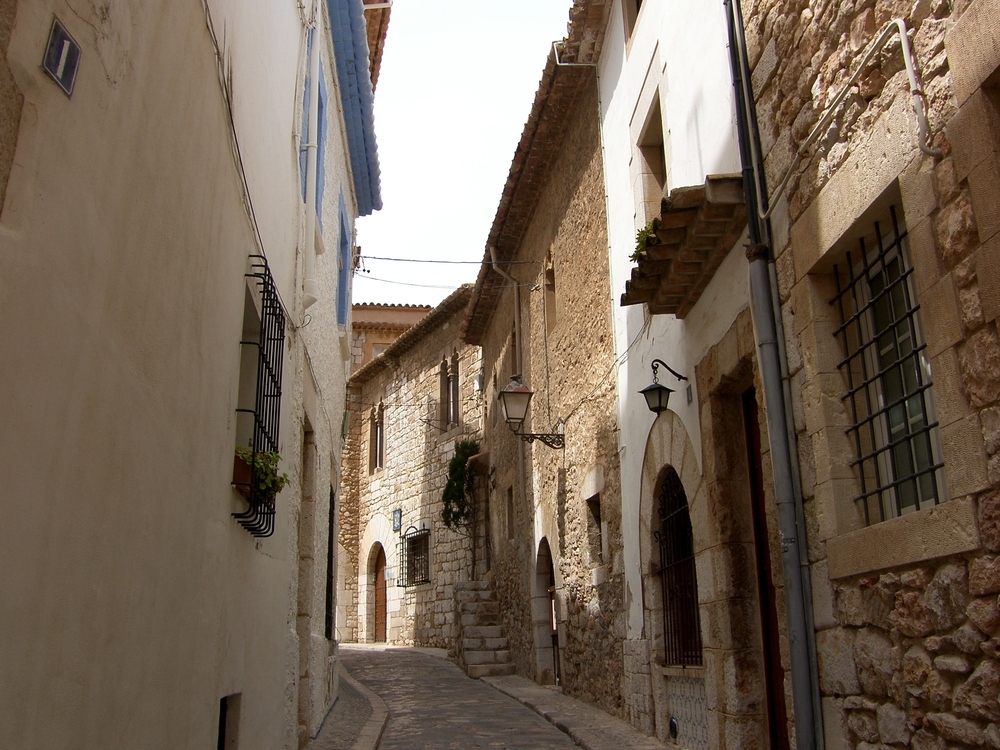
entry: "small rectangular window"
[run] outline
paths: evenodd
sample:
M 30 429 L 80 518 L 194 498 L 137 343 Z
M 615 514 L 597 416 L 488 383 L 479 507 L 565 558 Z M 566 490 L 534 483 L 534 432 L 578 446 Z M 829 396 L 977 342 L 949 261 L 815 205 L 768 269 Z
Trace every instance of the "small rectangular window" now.
M 384 404 L 380 401 L 377 407 L 373 407 L 369 416 L 369 474 L 384 467 L 385 457 Z
M 848 384 L 843 397 L 852 424 L 846 430 L 857 455 L 851 466 L 857 471 L 861 492 L 854 500 L 861 503 L 867 524 L 935 505 L 940 501 L 942 476 L 930 368 L 923 341 L 905 240 L 894 206 L 890 208 L 890 225 L 887 229 L 875 221 L 873 234 L 861 238 L 859 255 L 846 254 L 846 278 L 835 265 L 837 295 L 834 301 L 838 306 L 842 322 L 837 331 L 846 355 L 838 365 Z
M 411 527 L 400 539 L 401 564 L 400 569 L 401 576 L 397 581 L 398 586 L 407 587 L 430 582 L 429 549 L 430 530 Z

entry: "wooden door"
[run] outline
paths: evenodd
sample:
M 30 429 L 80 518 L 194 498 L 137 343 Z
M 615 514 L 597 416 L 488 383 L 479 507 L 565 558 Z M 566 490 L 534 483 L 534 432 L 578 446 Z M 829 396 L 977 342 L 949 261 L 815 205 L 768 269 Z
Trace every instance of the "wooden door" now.
M 766 513 L 761 452 L 761 437 L 759 427 L 759 415 L 754 387 L 742 393 L 742 400 L 753 516 L 754 537 L 765 677 L 768 725 L 771 750 L 788 750 L 790 745 L 787 729 L 787 713 L 784 688 L 784 672 L 780 659 L 779 634 L 776 593 L 773 581 Z
M 386 559 L 384 551 L 380 545 L 375 565 L 375 620 L 374 639 L 377 643 L 387 641 L 386 633 L 387 589 L 385 570 L 386 566 Z

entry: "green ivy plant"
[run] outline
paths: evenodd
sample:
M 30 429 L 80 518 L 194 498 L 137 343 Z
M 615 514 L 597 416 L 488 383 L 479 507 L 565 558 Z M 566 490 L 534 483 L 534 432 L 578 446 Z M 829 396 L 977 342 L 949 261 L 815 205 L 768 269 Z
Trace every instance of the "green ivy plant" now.
M 651 238 L 655 238 L 655 234 L 657 219 L 654 217 L 648 224 L 637 232 L 636 239 L 636 248 L 630 258 L 633 262 L 638 261 L 640 256 L 644 253 Z
M 248 465 L 252 467 L 252 474 L 256 480 L 256 489 L 259 495 L 268 502 L 273 502 L 275 497 L 289 481 L 287 473 L 279 472 L 278 466 L 281 458 L 277 452 L 259 452 L 254 454 L 251 448 L 243 447 L 236 447 L 236 455 Z
M 442 496 L 443 507 L 442 512 L 442 521 L 448 529 L 456 530 L 470 519 L 472 507 L 472 490 L 473 474 L 467 471 L 467 462 L 470 457 L 480 452 L 479 442 L 472 440 L 462 440 L 455 443 L 455 454 L 448 464 L 448 478 Z

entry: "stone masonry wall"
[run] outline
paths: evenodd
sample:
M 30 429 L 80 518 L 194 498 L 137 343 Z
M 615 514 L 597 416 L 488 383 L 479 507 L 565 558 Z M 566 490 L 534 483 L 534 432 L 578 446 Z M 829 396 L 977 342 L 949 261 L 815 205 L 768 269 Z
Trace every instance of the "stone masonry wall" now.
M 353 385 L 358 399 L 351 402 L 351 455 L 354 462 L 349 472 L 357 481 L 353 545 L 360 560 L 359 576 L 365 576 L 369 550 L 358 548 L 371 519 L 380 516 L 390 523 L 394 508 L 402 509 L 402 533 L 410 527 L 430 529 L 430 583 L 398 589 L 398 609 L 394 611 L 392 592 L 389 597 L 388 640 L 393 643 L 440 647 L 453 646 L 454 603 L 453 584 L 471 576 L 471 541 L 467 533 L 446 529 L 441 520 L 441 496 L 456 441 L 466 439 L 481 440 L 480 402 L 474 383 L 481 370 L 479 349 L 458 343 L 462 307 L 424 332 L 418 342 L 400 355 L 391 357 L 388 365 Z M 458 425 L 442 432 L 438 414 L 440 364 L 443 356 L 449 358 L 456 349 L 459 355 L 461 417 Z M 371 474 L 368 470 L 369 442 L 368 414 L 381 400 L 384 404 L 385 466 Z M 382 540 L 390 567 L 399 566 L 399 540 L 398 535 Z M 403 572 L 396 567 L 391 588 Z M 359 640 L 366 636 L 359 630 Z
M 997 334 L 1000 224 L 995 206 L 1000 198 L 1000 109 L 991 83 L 999 66 L 998 3 L 979 0 L 864 0 L 854 3 L 761 0 L 744 7 L 767 179 L 773 192 L 800 144 L 849 76 L 868 43 L 892 17 L 906 19 L 927 103 L 933 141 L 944 153 L 937 158 L 918 151 L 899 43 L 891 43 L 866 70 L 833 125 L 808 154 L 776 208 L 772 224 L 809 540 L 820 677 L 827 748 L 905 746 L 920 750 L 975 746 L 1000 747 L 1000 663 L 996 660 L 1000 626 L 1000 491 L 1000 338 Z M 850 249 L 840 241 L 868 208 L 895 194 L 909 234 L 909 251 L 936 401 L 947 492 L 943 505 L 866 527 L 852 500 L 859 485 L 849 466 L 855 455 L 842 432 L 848 418 L 840 398 L 846 387 L 836 365 L 844 355 L 833 333 L 838 325 L 830 267 Z
M 620 487 L 615 404 L 613 339 L 608 291 L 607 235 L 595 85 L 591 85 L 572 109 L 564 148 L 556 159 L 520 244 L 518 260 L 535 262 L 510 266 L 510 271 L 522 284 L 522 380 L 535 391 L 524 432 L 565 432 L 566 449 L 552 449 L 539 442 L 517 444 L 502 423 L 487 419 L 491 459 L 498 479 L 491 503 L 494 550 L 494 583 L 504 611 L 513 658 L 520 673 L 540 678 L 540 645 L 545 651 L 546 593 L 536 577 L 536 555 L 541 535 L 547 540 L 556 572 L 561 681 L 564 691 L 622 717 L 625 713 L 623 694 L 623 643 L 625 626 Z M 511 368 L 512 295 L 507 295 L 492 319 L 484 346 L 485 372 L 498 371 L 496 388 L 504 388 Z M 526 502 L 520 498 L 516 451 L 524 450 L 528 488 Z M 515 533 L 506 530 L 506 488 L 513 488 Z M 586 500 L 599 494 L 600 530 Z M 491 381 L 490 404 L 497 403 Z

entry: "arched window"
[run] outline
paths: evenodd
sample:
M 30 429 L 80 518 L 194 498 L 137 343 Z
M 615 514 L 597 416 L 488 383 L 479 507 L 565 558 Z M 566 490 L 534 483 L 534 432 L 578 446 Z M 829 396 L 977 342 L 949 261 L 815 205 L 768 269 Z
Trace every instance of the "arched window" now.
M 385 454 L 384 419 L 384 404 L 380 401 L 378 407 L 373 407 L 370 413 L 369 460 L 369 474 L 384 466 Z
M 441 429 L 446 430 L 450 421 L 449 408 L 450 389 L 449 386 L 449 366 L 446 357 L 443 357 L 439 369 L 439 397 L 438 418 L 441 424 Z
M 687 499 L 683 486 L 675 470 L 668 466 L 660 488 L 658 500 L 659 530 L 654 533 L 660 552 L 660 571 L 663 595 L 663 620 L 665 665 L 697 666 L 702 664 L 702 650 L 692 529 Z

